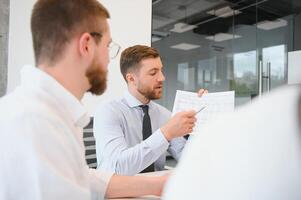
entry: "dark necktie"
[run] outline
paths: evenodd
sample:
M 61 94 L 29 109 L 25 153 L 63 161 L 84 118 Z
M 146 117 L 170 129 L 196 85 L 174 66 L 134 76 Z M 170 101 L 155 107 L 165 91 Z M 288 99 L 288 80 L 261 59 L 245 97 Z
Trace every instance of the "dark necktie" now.
M 138 107 L 141 107 L 144 113 L 143 120 L 142 132 L 143 136 L 143 140 L 147 139 L 152 133 L 151 122 L 150 117 L 148 112 L 149 108 L 149 106 L 147 105 L 141 105 Z M 152 163 L 152 164 L 142 171 L 142 173 L 149 172 L 153 172 L 154 170 L 154 163 Z

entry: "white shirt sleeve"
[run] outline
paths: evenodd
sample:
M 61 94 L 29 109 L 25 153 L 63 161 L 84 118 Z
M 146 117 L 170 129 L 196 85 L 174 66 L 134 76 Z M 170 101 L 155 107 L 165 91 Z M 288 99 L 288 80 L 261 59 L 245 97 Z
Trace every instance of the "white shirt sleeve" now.
M 183 137 L 177 137 L 179 138 L 175 138 L 170 141 L 170 145 L 168 149 L 168 151 L 176 161 L 180 161 L 179 160 L 181 156 L 181 154 L 184 148 L 186 143 L 186 139 Z
M 106 172 L 102 171 L 93 169 L 88 169 L 89 171 L 90 189 L 91 188 L 92 199 L 104 199 L 106 192 L 108 184 L 113 174 L 114 173 Z

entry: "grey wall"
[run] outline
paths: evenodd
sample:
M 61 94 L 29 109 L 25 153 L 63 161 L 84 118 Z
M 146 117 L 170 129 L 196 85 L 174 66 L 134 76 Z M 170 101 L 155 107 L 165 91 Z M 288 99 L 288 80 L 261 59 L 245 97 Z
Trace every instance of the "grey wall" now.
M 297 14 L 299 15 L 295 16 L 294 29 L 294 50 L 301 50 L 301 14 Z
M 4 95 L 6 93 L 7 79 L 7 70 L 8 52 L 8 38 L 9 30 L 8 26 L 9 22 L 9 0 L 0 0 L 0 97 Z

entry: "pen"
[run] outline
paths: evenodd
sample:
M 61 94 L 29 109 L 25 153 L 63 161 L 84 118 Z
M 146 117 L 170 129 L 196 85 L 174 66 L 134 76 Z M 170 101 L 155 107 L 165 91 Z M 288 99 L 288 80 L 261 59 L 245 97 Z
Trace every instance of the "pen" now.
M 195 113 L 197 114 L 201 111 L 207 107 L 205 106 L 201 108 Z

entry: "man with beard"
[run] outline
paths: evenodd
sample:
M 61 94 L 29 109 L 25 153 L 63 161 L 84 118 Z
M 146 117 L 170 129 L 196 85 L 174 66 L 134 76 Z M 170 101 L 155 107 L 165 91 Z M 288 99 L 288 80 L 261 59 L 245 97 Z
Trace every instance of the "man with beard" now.
M 17 89 L 0 100 L 0 163 L 0 199 L 26 199 L 30 200 L 41 199 L 70 199 L 74 200 L 97 199 L 123 197 L 130 197 L 148 194 L 160 195 L 167 176 L 155 177 L 132 177 L 116 175 L 88 168 L 85 159 L 83 140 L 83 128 L 89 121 L 89 116 L 80 101 L 86 91 L 96 94 L 101 94 L 105 89 L 107 68 L 109 61 L 109 48 L 112 41 L 107 20 L 109 13 L 97 0 L 38 0 L 33 9 L 31 19 L 31 26 L 35 58 L 37 67 L 29 66 L 24 67 L 21 72 L 21 84 Z
M 192 132 L 196 120 L 195 115 L 195 111 L 190 111 L 180 112 L 170 119 L 171 113 L 167 109 L 152 101 L 161 97 L 165 78 L 162 71 L 163 67 L 159 54 L 156 49 L 147 46 L 137 45 L 128 48 L 123 51 L 121 56 L 120 63 L 121 72 L 128 85 L 128 91 L 126 91 L 123 98 L 99 106 L 94 116 L 94 135 L 96 139 L 96 146 L 98 169 L 112 171 L 118 174 L 129 175 L 133 175 L 142 172 L 150 172 L 164 169 L 166 157 L 166 150 L 177 160 L 178 160 L 186 141 L 182 136 Z M 200 95 L 207 91 L 201 89 L 199 92 Z

